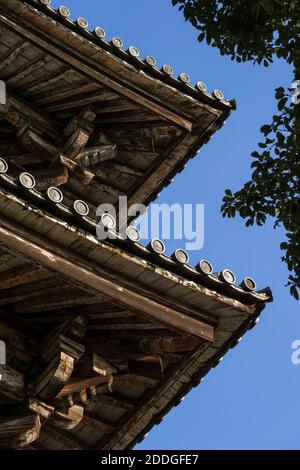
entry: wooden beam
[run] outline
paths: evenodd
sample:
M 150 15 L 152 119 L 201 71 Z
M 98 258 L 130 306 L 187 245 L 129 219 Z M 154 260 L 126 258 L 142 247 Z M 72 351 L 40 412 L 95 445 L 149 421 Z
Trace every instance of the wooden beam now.
M 42 417 L 46 419 L 49 419 L 53 413 L 54 413 L 55 409 L 54 407 L 44 403 L 35 398 L 30 398 L 29 401 L 28 406 L 30 410 L 38 414 Z
M 139 342 L 139 346 L 140 350 L 147 354 L 157 354 L 159 355 L 165 353 L 174 353 L 192 351 L 198 347 L 202 343 L 197 338 L 183 337 L 170 337 L 168 338 L 145 338 Z
M 62 351 L 58 357 L 54 357 L 52 361 L 40 375 L 35 382 L 35 394 L 42 399 L 45 400 L 53 399 L 59 392 L 64 386 L 70 378 L 73 371 L 75 360 L 74 362 L 74 358 Z
M 40 97 L 36 97 L 35 101 L 40 105 L 44 105 L 55 102 L 60 101 L 64 101 L 72 96 L 73 100 L 75 95 L 82 95 L 83 93 L 90 92 L 94 93 L 99 90 L 99 85 L 92 83 L 87 83 L 86 81 L 82 81 L 84 82 L 76 83 L 73 86 L 71 83 L 66 86 L 61 87 L 50 91 L 45 91 Z
M 47 169 L 41 170 L 34 170 L 30 172 L 34 177 L 36 181 L 36 189 L 40 191 L 46 191 L 49 187 L 53 186 L 58 187 L 64 185 L 68 182 L 69 177 L 69 173 L 67 167 L 60 167 L 58 168 Z
M 0 421 L 0 448 L 5 449 L 17 449 L 21 448 L 30 444 L 39 438 L 40 431 L 41 427 L 41 422 L 38 414 L 32 413 L 25 416 L 20 417 L 16 418 L 5 418 Z
M 58 309 L 75 307 L 84 305 L 95 304 L 97 301 L 97 296 L 93 297 L 93 296 L 79 290 L 71 289 L 69 287 L 65 288 L 62 287 L 61 289 L 52 290 L 52 292 L 43 292 L 40 296 L 32 298 L 31 302 L 25 303 L 16 304 L 15 309 L 16 313 L 27 313 L 31 314 L 34 313 L 52 311 Z
M 84 414 L 83 421 L 84 424 L 94 429 L 99 432 L 100 432 L 104 434 L 110 434 L 115 431 L 115 426 L 104 421 L 101 417 L 96 415 L 96 414 L 89 412 L 86 411 Z
M 88 95 L 84 97 L 81 95 L 75 99 L 65 100 L 59 103 L 55 103 L 47 106 L 45 108 L 46 111 L 52 113 L 58 113 L 64 111 L 78 109 L 83 107 L 97 104 L 106 102 L 116 98 L 116 95 L 108 91 L 102 89 L 102 90 L 96 92 L 87 94 Z
M 106 441 L 105 445 L 100 441 L 95 447 L 97 450 L 101 442 L 101 450 L 120 450 L 128 447 L 134 442 L 136 438 L 149 424 L 153 423 L 168 406 L 173 399 L 180 391 L 190 375 L 191 368 L 198 367 L 199 359 L 204 352 L 205 346 L 200 345 L 194 352 L 186 355 L 182 360 L 174 373 L 163 380 L 153 394 L 149 395 L 148 399 L 143 400 L 132 416 L 127 419 L 110 438 Z
M 106 377 L 99 375 L 93 377 L 87 378 L 74 377 L 69 379 L 68 383 L 64 386 L 56 396 L 56 398 L 60 398 L 71 395 L 74 393 L 79 393 L 83 390 L 85 390 L 98 385 L 101 384 L 108 382 L 107 381 Z
M 74 405 L 66 410 L 56 410 L 54 414 L 50 417 L 50 424 L 61 429 L 66 430 L 75 429 L 82 420 L 84 416 L 84 408 L 79 405 Z
M 43 428 L 43 435 L 51 437 L 54 441 L 58 441 L 57 442 L 60 447 L 62 445 L 66 447 L 70 450 L 88 450 L 87 445 L 74 435 L 70 434 L 63 430 L 59 430 L 59 431 L 52 426 L 48 422 Z
M 161 303 L 154 299 L 146 289 L 138 286 L 136 282 L 125 280 L 119 275 L 103 267 L 99 268 L 97 263 L 67 249 L 63 249 L 56 244 L 32 233 L 27 229 L 21 227 L 0 216 L 0 232 L 2 243 L 24 254 L 33 260 L 56 272 L 84 285 L 98 293 L 107 295 L 121 302 L 126 304 L 149 317 L 181 332 L 208 340 L 213 341 L 214 328 L 206 323 L 185 314 L 173 307 L 169 306 L 165 298 L 160 297 Z
M 21 129 L 29 123 L 37 129 L 59 140 L 60 135 L 56 121 L 51 117 L 34 106 L 26 102 L 26 101 L 15 96 L 11 91 L 7 90 L 7 99 L 6 104 L 0 107 L 1 114 L 12 124 L 19 129 Z
M 156 358 L 146 358 L 143 360 L 129 361 L 129 371 L 134 374 L 142 376 L 161 380 L 164 376 L 165 372 L 162 360 L 158 355 Z
M 42 268 L 36 267 L 27 264 L 10 270 L 6 272 L 0 274 L 0 290 L 8 289 L 23 285 L 29 284 L 40 280 L 44 280 L 50 277 L 51 275 L 48 271 Z
M 31 83 L 27 84 L 25 90 L 21 92 L 26 96 L 34 96 L 38 94 L 43 92 L 44 89 L 52 85 L 56 84 L 56 83 L 65 79 L 71 74 L 72 70 L 68 68 L 61 68 L 60 70 L 53 72 L 49 72 L 40 79 L 35 80 Z M 71 87 L 71 82 L 70 85 Z
M 10 75 L 10 77 L 5 79 L 6 85 L 9 86 L 20 83 L 20 81 L 27 77 L 31 74 L 37 70 L 41 69 L 47 62 L 47 58 L 43 57 L 39 57 L 41 58 L 35 59 L 27 64 L 25 64 L 24 68 L 21 68 L 18 73 L 17 73 Z
M 13 402 L 19 402 L 24 401 L 26 397 L 25 386 L 24 375 L 18 371 L 7 365 L 0 365 L 0 395 L 4 396 L 7 401 L 11 400 Z
M 169 329 L 166 325 L 158 323 L 131 323 L 125 324 L 127 323 L 113 324 L 103 324 L 89 324 L 88 329 L 90 331 L 136 331 L 140 330 L 147 331 L 156 330 L 160 330 Z
M 134 405 L 132 402 L 126 401 L 126 399 L 122 397 L 123 398 L 117 398 L 113 395 L 97 394 L 97 401 L 104 404 L 112 407 L 113 408 L 117 408 L 121 409 L 125 411 L 131 411 L 134 409 Z
M 2 70 L 9 65 L 13 63 L 13 62 L 22 51 L 27 47 L 28 47 L 28 42 L 24 41 L 25 40 L 20 40 L 18 44 L 9 49 L 5 55 L 1 58 L 0 63 L 0 70 Z
M 110 365 L 107 361 L 96 354 L 92 354 L 90 355 L 88 354 L 81 357 L 78 361 L 75 367 L 74 374 L 80 377 L 88 378 L 91 377 L 95 377 L 95 374 L 106 378 L 112 376 L 116 372 L 115 368 Z
M 6 290 L 2 294 L 0 298 L 0 306 L 8 305 L 13 303 L 16 304 L 22 302 L 26 300 L 29 302 L 31 298 L 38 297 L 42 295 L 47 295 L 50 289 L 62 288 L 62 282 L 59 278 L 55 277 L 49 272 L 49 277 L 45 279 L 35 281 L 29 284 L 23 284 L 23 285 Z
M 124 374 L 115 376 L 114 379 L 114 383 L 120 383 L 127 382 L 139 384 L 144 386 L 148 388 L 152 388 L 158 385 L 159 381 L 158 379 L 140 375 L 132 373 L 133 374 L 128 373 L 130 374 Z
M 73 53 L 68 51 L 57 41 L 53 38 L 44 38 L 40 30 L 39 34 L 17 22 L 1 14 L 0 19 L 1 23 L 6 27 L 18 33 L 27 40 L 29 40 L 55 57 L 59 60 L 69 64 L 74 70 L 100 84 L 105 86 L 121 95 L 126 97 L 148 110 L 159 115 L 165 119 L 188 131 L 192 130 L 192 123 L 188 118 L 181 115 L 164 105 L 141 90 L 137 90 L 124 83 L 116 76 L 115 77 L 109 76 L 101 70 L 99 63 L 97 68 L 90 65 L 90 60 L 88 61 L 84 55 L 80 55 L 74 51 Z

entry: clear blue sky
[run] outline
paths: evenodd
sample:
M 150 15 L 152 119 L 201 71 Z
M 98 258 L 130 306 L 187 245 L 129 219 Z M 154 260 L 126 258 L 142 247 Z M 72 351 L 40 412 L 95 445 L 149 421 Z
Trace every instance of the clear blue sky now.
M 201 386 L 189 394 L 181 405 L 173 410 L 160 425 L 155 427 L 138 448 L 148 449 L 300 449 L 299 412 L 300 367 L 291 364 L 291 342 L 300 338 L 300 304 L 290 297 L 288 289 L 284 287 L 287 277 L 286 266 L 282 264 L 279 246 L 283 233 L 279 230 L 274 231 L 271 222 L 261 228 L 245 228 L 241 219 L 228 220 L 220 217 L 221 202 L 225 188 L 238 189 L 250 176 L 251 154 L 260 138 L 259 127 L 269 121 L 275 112 L 274 88 L 281 85 L 290 86 L 292 79 L 291 70 L 282 62 L 277 62 L 268 69 L 253 66 L 249 64 L 237 64 L 219 55 L 218 51 L 197 42 L 197 33 L 171 4 L 171 0 L 114 0 L 106 1 L 84 0 L 67 0 L 73 18 L 83 16 L 88 19 L 91 27 L 98 25 L 105 29 L 108 37 L 121 36 L 126 47 L 133 45 L 139 48 L 141 56 L 154 55 L 159 64 L 169 63 L 177 73 L 188 72 L 193 82 L 204 81 L 210 90 L 221 89 L 227 98 L 237 98 L 238 110 L 229 119 L 224 127 L 188 166 L 186 171 L 176 177 L 173 185 L 162 193 L 159 202 L 204 203 L 206 210 L 205 245 L 202 251 L 191 253 L 193 263 L 202 258 L 210 259 L 217 270 L 227 267 L 232 269 L 240 279 L 246 275 L 254 276 L 260 288 L 271 285 L 275 301 L 266 307 L 258 326 L 249 332 L 237 347 L 228 354 L 220 365 L 207 375 Z M 178 243 L 167 242 L 167 250 L 171 253 Z M 52 1 L 55 7 L 62 4 L 57 1 Z

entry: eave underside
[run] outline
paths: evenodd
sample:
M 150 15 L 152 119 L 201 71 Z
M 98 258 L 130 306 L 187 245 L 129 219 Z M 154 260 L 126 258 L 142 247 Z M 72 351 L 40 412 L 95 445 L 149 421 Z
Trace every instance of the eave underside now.
M 199 287 L 197 292 L 191 283 L 182 284 L 179 278 L 161 270 L 155 289 L 148 290 L 146 277 L 153 273 L 153 266 L 108 244 L 101 244 L 87 234 L 40 212 L 24 211 L 21 202 L 11 195 L 1 202 L 0 230 L 1 234 L 0 297 L 0 331 L 8 346 L 8 366 L 2 366 L 8 380 L 0 383 L 0 393 L 2 397 L 1 413 L 5 422 L 9 419 L 10 427 L 6 424 L 2 433 L 4 445 L 8 432 L 11 437 L 16 429 L 31 430 L 30 436 L 36 436 L 31 443 L 19 436 L 16 447 L 28 446 L 35 449 L 125 449 L 130 447 L 157 422 L 194 386 L 254 322 L 263 305 L 252 307 Z M 60 379 L 59 386 L 51 379 L 57 372 L 57 360 L 66 361 L 67 356 L 72 364 L 60 363 L 61 367 L 68 369 L 70 373 Z M 19 378 L 13 393 L 9 387 L 10 373 Z M 71 269 L 67 274 L 63 261 L 70 263 Z M 24 389 L 24 376 L 29 387 Z M 98 277 L 95 284 L 91 275 Z M 144 275 L 137 280 L 142 270 Z
M 140 72 L 135 67 L 79 36 L 24 3 L 15 1 L 15 8 L 5 2 L 0 2 L 0 77 L 7 85 L 7 106 L 0 106 L 0 156 L 8 159 L 12 165 L 30 172 L 38 178 L 46 178 L 56 186 L 62 185 L 70 200 L 81 198 L 88 203 L 92 212 L 102 202 L 117 204 L 119 196 L 127 196 L 130 203 L 148 203 L 157 197 L 160 190 L 169 184 L 174 176 L 183 169 L 185 164 L 222 124 L 232 110 L 230 106 L 218 109 L 219 103 L 213 100 L 211 105 L 192 98 L 151 76 Z M 99 149 L 105 145 L 116 146 L 116 155 L 103 161 Z M 100 161 L 82 168 L 81 162 L 97 154 Z

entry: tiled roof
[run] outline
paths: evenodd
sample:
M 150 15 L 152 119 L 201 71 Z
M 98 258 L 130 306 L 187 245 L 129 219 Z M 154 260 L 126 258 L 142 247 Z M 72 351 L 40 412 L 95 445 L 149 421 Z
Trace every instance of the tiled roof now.
M 215 273 L 210 262 L 202 259 L 195 268 L 189 264 L 189 255 L 183 250 L 179 249 L 171 256 L 165 255 L 165 248 L 162 241 L 155 239 L 147 247 L 140 243 L 140 235 L 137 229 L 132 226 L 128 227 L 126 237 L 115 231 L 114 221 L 110 216 L 104 215 L 100 221 L 90 217 L 88 204 L 84 201 L 74 200 L 72 206 L 64 204 L 63 191 L 53 186 L 42 192 L 35 189 L 36 181 L 30 173 L 23 173 L 11 176 L 8 163 L 0 158 L 0 185 L 5 187 L 11 192 L 19 195 L 35 205 L 82 229 L 95 235 L 97 223 L 103 224 L 108 230 L 112 236 L 107 243 L 118 245 L 124 249 L 142 258 L 150 261 L 168 270 L 218 292 L 226 294 L 247 304 L 257 304 L 272 301 L 272 294 L 270 289 L 256 290 L 256 282 L 248 276 L 238 285 L 234 273 L 227 268 Z
M 144 71 L 165 83 L 177 88 L 187 94 L 220 109 L 235 109 L 236 105 L 235 100 L 227 100 L 222 92 L 217 89 L 209 93 L 206 84 L 200 81 L 193 85 L 188 74 L 184 72 L 177 77 L 173 75 L 173 68 L 167 64 L 163 64 L 160 68 L 156 63 L 156 59 L 153 56 L 149 55 L 143 59 L 140 56 L 138 48 L 134 46 L 129 46 L 126 50 L 121 38 L 115 37 L 110 40 L 106 38 L 105 30 L 98 25 L 93 31 L 90 30 L 88 21 L 84 18 L 80 17 L 75 20 L 71 19 L 71 12 L 68 7 L 64 6 L 54 9 L 51 5 L 51 0 L 22 0 L 23 2 L 33 6 L 57 21 L 95 44 L 108 51 L 139 69 Z

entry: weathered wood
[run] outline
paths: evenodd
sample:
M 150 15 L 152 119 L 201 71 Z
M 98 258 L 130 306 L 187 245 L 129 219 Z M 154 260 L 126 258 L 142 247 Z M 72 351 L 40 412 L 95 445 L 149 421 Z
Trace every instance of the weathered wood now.
M 198 339 L 189 337 L 181 337 L 177 337 L 163 338 L 145 338 L 139 342 L 139 346 L 140 350 L 147 354 L 152 354 L 173 353 L 191 351 L 197 348 L 201 343 Z
M 5 449 L 18 449 L 28 445 L 38 439 L 40 433 L 41 425 L 40 419 L 38 414 L 33 413 L 25 416 L 20 417 L 16 418 L 5 419 L 0 421 L 0 448 Z
M 71 84 L 49 91 L 45 90 L 43 94 L 35 98 L 39 105 L 45 105 L 51 103 L 51 104 L 58 101 L 64 101 L 71 97 L 74 99 L 74 96 L 79 95 L 86 92 L 95 92 L 99 90 L 99 85 L 92 83 L 81 82 L 73 85 Z
M 22 328 L 21 324 L 15 327 L 9 326 L 6 322 L 1 320 L 0 323 L 0 338 L 8 344 L 6 345 L 15 349 L 15 350 L 19 349 L 20 351 L 24 352 L 31 348 L 31 351 L 34 346 L 34 341 L 28 336 L 22 332 Z M 4 311 L 0 310 L 0 318 L 3 319 L 3 312 Z
M 54 407 L 42 402 L 37 399 L 33 398 L 32 397 L 29 401 L 28 406 L 30 410 L 38 414 L 42 417 L 46 419 L 49 419 L 53 413 L 54 413 L 55 409 Z
M 44 433 L 46 438 L 48 436 L 58 442 L 59 448 L 62 444 L 69 450 L 88 450 L 86 444 L 74 435 L 72 435 L 63 430 L 58 430 L 49 424 L 46 424 L 43 428 L 43 435 Z
M 107 378 L 103 376 L 98 375 L 93 377 L 87 378 L 83 378 L 77 377 L 71 378 L 55 397 L 57 398 L 61 398 L 70 395 L 74 393 L 78 393 L 89 388 L 106 382 Z
M 70 378 L 72 374 L 74 366 L 74 358 L 68 355 L 61 351 L 58 358 L 56 356 L 52 361 L 35 381 L 35 394 L 44 400 L 52 399 L 57 396 L 57 395 L 67 382 Z
M 192 127 L 190 120 L 176 112 L 169 109 L 139 91 L 137 91 L 125 84 L 116 77 L 113 78 L 103 73 L 98 69 L 90 65 L 84 56 L 78 57 L 64 49 L 57 43 L 53 43 L 53 38 L 47 37 L 47 41 L 40 33 L 38 34 L 11 19 L 1 15 L 0 18 L 1 24 L 16 31 L 24 38 L 43 48 L 59 60 L 62 60 L 80 73 L 92 78 L 94 82 L 100 83 L 101 86 L 104 85 L 121 95 L 125 96 L 149 111 L 156 113 L 162 117 L 186 130 L 191 131 Z
M 78 96 L 76 100 L 72 99 L 68 100 L 66 99 L 59 103 L 55 103 L 47 106 L 45 108 L 46 111 L 51 113 L 55 112 L 57 113 L 62 111 L 73 110 L 78 109 L 84 106 L 94 105 L 98 103 L 102 103 L 114 99 L 116 95 L 108 91 L 102 89 L 102 90 L 96 92 L 91 95 L 89 92 L 86 96 Z
M 130 331 L 141 330 L 145 331 L 156 330 L 160 330 L 167 329 L 169 328 L 165 325 L 158 323 L 123 323 L 119 324 L 91 324 L 88 326 L 88 330 L 91 331 L 125 331 L 129 330 Z
M 63 148 L 63 153 L 73 158 L 77 156 L 83 149 L 86 145 L 88 141 L 90 136 L 90 132 L 86 131 L 85 129 L 79 128 L 71 135 L 68 141 Z
M 0 290 L 9 289 L 15 287 L 32 283 L 36 281 L 43 280 L 48 278 L 52 275 L 48 271 L 42 268 L 32 266 L 27 264 L 10 270 L 1 274 L 0 275 Z
M 12 63 L 23 50 L 27 47 L 28 47 L 28 42 L 21 40 L 18 44 L 14 46 L 10 49 L 7 52 L 2 58 L 0 62 L 0 70 L 4 69 L 6 67 Z
M 97 298 L 85 293 L 68 289 L 62 289 L 61 291 L 57 290 L 51 292 L 53 293 L 46 292 L 39 296 L 35 296 L 30 303 L 23 303 L 15 305 L 15 311 L 18 313 L 27 313 L 44 312 L 51 311 L 55 310 L 59 308 L 68 308 L 75 307 L 81 305 L 85 305 L 94 304 L 97 300 Z
M 121 409 L 125 411 L 132 411 L 134 408 L 134 404 L 131 402 L 122 397 L 123 398 L 115 398 L 115 395 L 111 395 L 97 394 L 97 398 L 98 402 L 103 403 L 112 407 Z
M 60 70 L 53 72 L 49 72 L 44 76 L 42 81 L 39 79 L 35 80 L 28 85 L 27 86 L 23 93 L 26 96 L 31 96 L 36 95 L 43 92 L 43 97 L 44 95 L 43 90 L 52 85 L 58 82 L 67 78 L 72 73 L 71 69 L 61 68 Z
M 85 350 L 84 346 L 77 342 L 77 337 L 74 341 L 70 336 L 72 335 L 65 336 L 62 332 L 58 331 L 55 335 L 51 334 L 41 343 L 40 358 L 44 360 L 47 363 L 59 353 L 62 351 L 66 354 L 73 358 L 75 362 L 84 354 Z
M 4 396 L 8 401 L 16 402 L 20 402 L 25 400 L 26 396 L 26 390 L 25 386 L 24 375 L 11 367 L 7 365 L 0 365 L 0 395 Z
M 80 152 L 76 158 L 76 161 L 80 162 L 82 166 L 87 168 L 91 166 L 95 166 L 107 161 L 115 158 L 117 154 L 117 150 L 116 145 L 104 145 L 99 147 L 88 148 Z
M 83 419 L 84 424 L 92 428 L 101 433 L 107 434 L 111 434 L 115 429 L 115 426 L 104 421 L 103 418 L 98 417 L 96 414 L 89 412 L 85 412 Z
M 84 414 L 84 408 L 78 405 L 74 405 L 65 411 L 57 410 L 55 412 L 51 417 L 50 421 L 51 425 L 61 429 L 68 430 L 73 429 L 82 421 Z
M 165 371 L 164 368 L 163 363 L 160 357 L 155 358 L 157 359 L 150 358 L 146 358 L 142 360 L 133 361 L 129 361 L 129 372 L 135 374 L 140 375 L 144 377 L 148 377 L 156 379 L 163 379 Z
M 38 70 L 42 67 L 47 63 L 47 59 L 45 57 L 41 57 L 39 58 L 34 60 L 24 66 L 24 68 L 21 68 L 18 73 L 16 73 L 5 79 L 6 84 L 7 86 L 11 86 L 15 84 L 17 84 L 22 80 L 27 77 L 31 74 Z
M 167 302 L 166 298 L 161 298 L 161 303 L 151 297 L 148 291 L 135 283 L 126 281 L 120 276 L 104 268 L 99 269 L 98 264 L 66 249 L 62 250 L 58 245 L 33 234 L 26 229 L 17 226 L 1 216 L 0 221 L 0 234 L 3 242 L 8 246 L 17 250 L 48 268 L 72 279 L 101 294 L 107 294 L 119 301 L 145 314 L 151 318 L 157 320 L 179 331 L 199 337 L 209 341 L 213 341 L 213 327 L 197 319 L 191 317 L 172 307 L 166 306 Z
M 8 289 L 2 292 L 0 299 L 0 306 L 8 305 L 13 303 L 16 304 L 20 302 L 24 302 L 25 300 L 29 303 L 31 298 L 38 297 L 42 294 L 46 296 L 50 289 L 55 289 L 63 284 L 58 278 L 54 277 L 50 277 L 52 273 L 49 273 L 49 278 L 41 280 L 35 281 L 29 284 L 26 284 Z
M 60 167 L 62 168 L 57 168 L 41 170 L 35 170 L 30 172 L 34 177 L 36 181 L 36 189 L 40 191 L 44 191 L 48 189 L 48 188 L 52 186 L 57 187 L 64 185 L 68 182 L 69 177 L 69 173 L 67 167 Z
M 205 346 L 200 345 L 194 352 L 186 355 L 172 375 L 164 379 L 152 395 L 141 403 L 139 407 L 133 415 L 123 423 L 113 435 L 104 445 L 101 441 L 101 450 L 119 450 L 128 446 L 133 443 L 136 437 L 153 419 L 155 415 L 156 415 L 166 407 L 182 387 L 182 377 L 188 377 L 190 369 L 197 366 L 200 357 L 203 353 Z M 94 447 L 97 449 L 98 445 Z
M 95 374 L 105 377 L 109 378 L 116 372 L 115 368 L 110 365 L 107 361 L 96 354 L 91 355 L 85 355 L 81 357 L 78 361 L 75 368 L 74 372 L 78 377 L 82 377 L 86 378 L 91 377 L 95 377 Z
M 147 388 L 152 388 L 156 386 L 159 382 L 159 380 L 154 378 L 144 376 L 132 373 L 133 374 L 128 373 L 130 374 L 124 374 L 115 376 L 114 378 L 114 382 L 116 383 L 123 382 L 127 382 L 136 383 L 144 386 Z
M 0 113 L 10 122 L 20 130 L 30 122 L 30 127 L 34 127 L 42 132 L 45 132 L 49 135 L 59 140 L 59 133 L 56 121 L 45 113 L 23 100 L 17 97 L 9 91 L 7 91 L 6 101 L 6 105 L 0 106 Z
M 97 114 L 90 107 L 86 107 L 68 123 L 63 133 L 65 138 L 69 138 L 77 131 L 81 129 L 86 131 L 90 136 L 94 129 L 93 123 Z
M 60 152 L 58 148 L 40 135 L 29 128 L 25 128 L 20 136 L 23 144 L 28 150 L 33 152 L 42 158 L 50 160 L 50 162 L 54 162 L 54 160 L 59 158 Z

